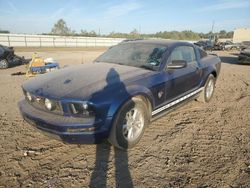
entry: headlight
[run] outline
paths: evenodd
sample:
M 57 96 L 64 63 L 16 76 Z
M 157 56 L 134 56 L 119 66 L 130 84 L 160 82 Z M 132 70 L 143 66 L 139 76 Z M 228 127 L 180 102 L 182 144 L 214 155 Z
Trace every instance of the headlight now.
M 86 102 L 78 102 L 80 103 L 74 102 L 76 103 L 70 103 L 69 105 L 71 112 L 73 115 L 86 116 L 93 116 L 94 114 L 93 110 L 93 106 L 89 104 Z
M 24 94 L 26 98 L 29 102 L 33 102 L 34 101 L 34 97 L 33 96 L 30 92 L 26 91 L 26 93 L 24 90 Z
M 47 109 L 51 111 L 55 110 L 56 106 L 56 103 L 52 100 L 46 98 L 44 102 L 46 109 Z
M 31 103 L 33 100 L 33 96 L 28 92 L 26 92 L 26 97 Z

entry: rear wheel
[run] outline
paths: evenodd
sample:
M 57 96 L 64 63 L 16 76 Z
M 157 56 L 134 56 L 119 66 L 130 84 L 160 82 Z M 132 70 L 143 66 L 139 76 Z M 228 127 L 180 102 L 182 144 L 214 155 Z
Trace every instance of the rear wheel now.
M 116 115 L 114 120 L 109 138 L 109 142 L 113 145 L 121 149 L 126 149 L 134 147 L 139 141 L 141 138 L 144 132 L 145 128 L 149 121 L 149 116 L 147 110 L 147 106 L 143 100 L 139 98 L 132 98 L 134 99 L 130 100 L 123 105 Z
M 7 60 L 6 59 L 2 59 L 1 61 L 0 59 L 0 67 L 1 69 L 5 69 L 9 67 L 9 64 Z
M 215 77 L 211 74 L 210 74 L 206 82 L 205 86 L 203 90 L 200 94 L 197 100 L 202 102 L 206 103 L 210 101 L 213 95 L 215 87 Z

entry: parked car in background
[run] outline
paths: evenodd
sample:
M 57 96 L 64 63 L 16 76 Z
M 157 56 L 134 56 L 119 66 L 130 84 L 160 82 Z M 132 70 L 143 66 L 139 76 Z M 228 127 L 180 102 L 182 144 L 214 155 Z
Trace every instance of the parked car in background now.
M 22 57 L 15 55 L 13 47 L 9 47 L 1 45 L 0 46 L 0 69 L 3 69 L 18 65 L 25 64 L 27 64 L 30 60 L 31 59 L 26 59 L 23 57 Z
M 234 43 L 230 41 L 226 42 L 217 42 L 215 45 L 214 43 L 213 50 L 240 50 L 244 49 L 249 45 L 247 45 L 243 43 Z
M 221 43 L 221 45 L 223 50 L 239 50 L 241 45 L 239 44 L 241 43 L 234 43 L 231 41 L 227 41 L 223 43 Z
M 139 40 L 133 41 L 123 42 L 109 49 L 92 63 L 88 63 L 57 70 L 34 78 L 24 83 L 22 87 L 25 98 L 19 102 L 19 108 L 24 119 L 32 125 L 46 133 L 66 142 L 79 144 L 84 143 L 97 143 L 107 138 L 114 146 L 124 149 L 131 148 L 137 144 L 141 138 L 145 129 L 150 122 L 172 110 L 180 105 L 196 98 L 203 102 L 209 102 L 213 95 L 215 88 L 216 81 L 220 73 L 221 61 L 218 56 L 208 54 L 200 48 L 190 43 L 165 40 Z
M 247 48 L 249 45 L 250 47 L 250 41 L 243 41 L 240 46 L 240 49 L 243 50 Z
M 250 64 L 250 45 L 243 50 L 242 49 L 238 57 L 238 62 L 244 64 Z
M 199 41 L 195 43 L 194 44 L 198 46 L 204 50 L 209 51 L 211 51 L 213 49 L 213 45 L 211 41 L 209 40 L 203 40 Z
M 222 42 L 217 42 L 215 45 L 214 43 L 213 50 L 223 50 L 224 48 L 224 43 Z

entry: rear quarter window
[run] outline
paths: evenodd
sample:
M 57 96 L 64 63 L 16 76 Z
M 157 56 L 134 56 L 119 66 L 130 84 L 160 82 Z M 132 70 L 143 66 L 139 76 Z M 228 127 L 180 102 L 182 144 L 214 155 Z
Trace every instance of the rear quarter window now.
M 200 49 L 199 48 L 200 57 L 201 59 L 207 56 L 207 54 L 204 50 Z
M 178 46 L 180 47 L 176 47 L 173 51 L 170 56 L 170 61 L 177 60 L 184 60 L 188 63 L 190 63 L 196 61 L 196 57 L 195 55 L 194 48 L 189 46 Z

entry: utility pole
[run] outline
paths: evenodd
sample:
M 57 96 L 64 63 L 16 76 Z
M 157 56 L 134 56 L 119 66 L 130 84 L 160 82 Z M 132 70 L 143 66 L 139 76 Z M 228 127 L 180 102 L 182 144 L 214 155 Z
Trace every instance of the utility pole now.
M 141 25 L 139 25 L 139 38 L 141 38 Z
M 212 26 L 211 33 L 213 33 L 214 25 L 214 24 L 215 23 L 213 19 Z
M 215 40 L 214 39 L 213 33 L 215 21 L 213 19 L 211 31 L 210 40 L 211 42 Z

